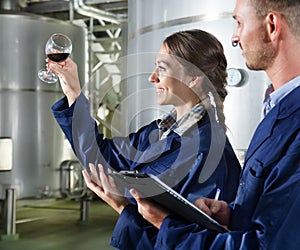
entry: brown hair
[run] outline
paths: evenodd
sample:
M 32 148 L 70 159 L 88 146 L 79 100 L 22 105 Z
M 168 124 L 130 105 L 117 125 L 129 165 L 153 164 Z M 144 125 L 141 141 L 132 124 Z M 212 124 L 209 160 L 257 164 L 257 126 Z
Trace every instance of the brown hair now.
M 298 0 L 250 0 L 252 6 L 255 8 L 256 12 L 258 18 L 261 18 L 265 16 L 270 12 L 275 11 L 279 13 L 284 17 L 288 24 L 290 28 L 292 33 L 300 39 L 300 1 Z
M 216 37 L 207 32 L 197 29 L 192 30 L 180 31 L 169 36 L 164 40 L 164 44 L 169 50 L 170 54 L 175 55 L 176 57 L 181 59 L 180 62 L 188 72 L 191 75 L 205 75 L 209 81 L 204 82 L 210 82 L 200 91 L 205 91 L 207 95 L 212 94 L 214 95 L 214 101 L 216 105 L 217 114 L 219 123 L 225 128 L 225 117 L 223 111 L 223 103 L 227 94 L 226 87 L 226 82 L 227 73 L 226 69 L 227 65 L 227 61 L 225 57 L 223 47 Z M 202 73 L 199 74 L 199 69 Z M 215 96 L 217 92 L 218 96 Z

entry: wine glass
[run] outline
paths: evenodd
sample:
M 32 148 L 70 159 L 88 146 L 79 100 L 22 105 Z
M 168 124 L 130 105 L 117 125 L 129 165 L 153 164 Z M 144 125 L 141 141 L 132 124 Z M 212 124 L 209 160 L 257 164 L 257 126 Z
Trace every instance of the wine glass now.
M 67 59 L 70 54 L 72 51 L 72 43 L 70 38 L 63 34 L 57 33 L 56 33 L 52 35 L 51 36 L 48 40 L 45 47 L 45 52 L 48 58 L 53 61 L 56 62 L 61 62 Z M 38 75 L 41 80 L 46 83 L 51 84 L 55 83 L 59 80 L 56 74 L 49 70 L 43 69 L 38 72 Z

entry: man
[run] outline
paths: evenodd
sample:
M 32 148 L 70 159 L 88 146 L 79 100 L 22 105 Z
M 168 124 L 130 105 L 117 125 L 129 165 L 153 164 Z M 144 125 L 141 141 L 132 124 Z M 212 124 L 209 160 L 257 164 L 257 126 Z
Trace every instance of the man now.
M 237 24 L 233 38 L 233 42 L 239 45 L 246 60 L 247 68 L 255 70 L 265 70 L 272 82 L 275 91 L 271 94 L 266 116 L 258 126 L 248 149 L 238 191 L 234 202 L 228 205 L 224 202 L 200 198 L 196 200 L 195 204 L 231 230 L 227 233 L 219 234 L 205 229 L 197 224 L 189 224 L 182 221 L 145 199 L 141 198 L 135 190 L 131 190 L 132 195 L 136 198 L 141 215 L 159 229 L 154 249 L 278 249 L 299 249 L 300 243 L 300 225 L 299 221 L 300 213 L 300 104 L 299 100 L 300 92 L 300 32 L 300 0 L 237 0 L 234 12 L 234 18 Z

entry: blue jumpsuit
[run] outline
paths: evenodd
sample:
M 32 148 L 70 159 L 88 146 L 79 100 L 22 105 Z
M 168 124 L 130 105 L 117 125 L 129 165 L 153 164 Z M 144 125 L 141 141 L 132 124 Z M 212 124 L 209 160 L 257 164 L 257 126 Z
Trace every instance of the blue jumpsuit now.
M 175 218 L 169 217 L 165 219 L 157 235 L 155 249 L 226 249 L 230 250 L 239 249 L 264 249 L 271 250 L 276 249 L 280 250 L 284 249 L 289 250 L 300 249 L 300 225 L 299 221 L 300 215 L 300 104 L 299 100 L 300 92 L 300 87 L 297 87 L 276 105 L 261 122 L 257 128 L 249 147 L 246 157 L 240 183 L 235 201 L 231 204 L 232 216 L 229 233 L 219 234 L 206 230 L 195 224 L 187 224 Z M 146 236 L 138 241 L 145 242 L 149 241 Z
M 208 110 L 202 119 L 181 136 L 175 133 L 171 133 L 164 139 L 160 140 L 157 121 L 152 122 L 126 137 L 114 137 L 110 139 L 105 138 L 98 130 L 95 121 L 90 117 L 89 102 L 82 93 L 70 108 L 65 97 L 52 106 L 54 116 L 71 144 L 76 155 L 84 167 L 88 168 L 88 163 L 100 163 L 115 170 L 137 170 L 156 175 L 182 195 L 192 202 L 200 196 L 213 198 L 217 188 L 222 190 L 220 198 L 229 202 L 234 199 L 238 184 L 241 169 L 238 161 L 224 131 L 216 121 L 213 110 Z M 135 243 L 129 238 L 121 236 L 115 241 L 113 236 L 112 245 L 118 248 L 132 249 Z M 151 238 L 156 236 L 157 230 L 140 217 L 139 213 L 133 213 L 142 224 L 142 228 L 146 225 L 147 230 L 143 231 Z M 126 235 L 123 224 L 117 223 L 115 230 L 121 234 Z M 129 205 L 127 209 L 136 210 L 136 205 Z M 129 222 L 129 226 L 135 227 L 135 222 Z

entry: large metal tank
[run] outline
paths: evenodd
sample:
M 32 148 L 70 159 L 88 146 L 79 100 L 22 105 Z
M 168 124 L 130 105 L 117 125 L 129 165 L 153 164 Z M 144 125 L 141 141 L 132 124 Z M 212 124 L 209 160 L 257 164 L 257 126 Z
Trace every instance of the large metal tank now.
M 154 1 L 142 0 L 137 1 L 133 0 L 129 0 L 128 40 L 128 53 L 125 70 L 126 68 L 124 79 L 128 82 L 122 86 L 124 95 L 123 106 L 124 121 L 129 118 L 129 122 L 125 122 L 127 131 L 133 131 L 157 117 L 166 110 L 162 107 L 157 107 L 153 87 L 148 81 L 147 78 L 154 68 L 155 56 L 162 44 L 163 39 L 168 35 L 177 31 L 197 28 L 205 30 L 213 34 L 220 40 L 223 45 L 228 62 L 228 68 L 240 68 L 249 76 L 245 83 L 239 86 L 232 87 L 228 87 L 228 95 L 225 104 L 225 108 L 226 124 L 228 128 L 228 136 L 234 148 L 242 160 L 253 133 L 260 120 L 261 107 L 262 103 L 263 93 L 268 81 L 265 73 L 249 71 L 246 67 L 239 48 L 232 47 L 231 38 L 235 25 L 232 15 L 235 3 L 235 0 L 211 0 L 203 1 L 193 0 L 189 1 L 175 0 Z
M 63 96 L 59 83 L 48 85 L 40 81 L 37 74 L 40 69 L 45 68 L 45 45 L 48 38 L 54 33 L 58 32 L 66 34 L 73 40 L 73 51 L 71 57 L 78 63 L 81 82 L 84 83 L 85 61 L 85 30 L 81 27 L 65 22 L 33 15 L 9 11 L 0 11 L 0 134 L 0 138 L 10 138 L 12 142 L 12 156 L 2 152 L 1 157 L 13 158 L 3 162 L 11 162 L 11 168 L 0 168 L 0 196 L 2 197 L 6 188 L 11 187 L 16 189 L 17 198 L 54 195 L 59 191 L 59 167 L 64 158 L 65 147 L 64 136 L 53 118 L 50 108 L 54 102 Z

